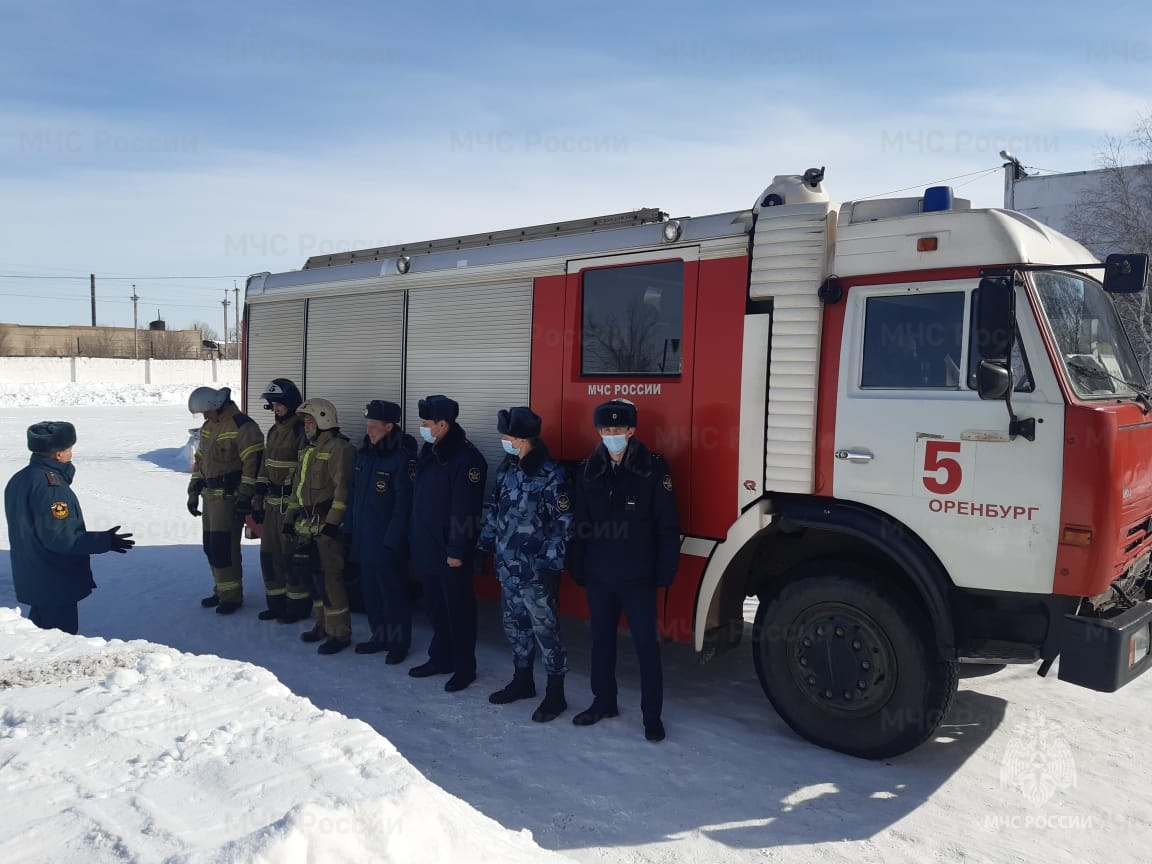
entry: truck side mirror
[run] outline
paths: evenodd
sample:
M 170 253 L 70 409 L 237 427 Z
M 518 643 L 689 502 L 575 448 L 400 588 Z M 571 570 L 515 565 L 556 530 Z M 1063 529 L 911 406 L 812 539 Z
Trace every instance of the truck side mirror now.
M 1104 290 L 1109 293 L 1118 294 L 1139 293 L 1146 289 L 1149 259 L 1148 254 L 1112 254 L 1107 256 L 1105 263 Z
M 973 296 L 976 340 L 980 356 L 985 361 L 1007 364 L 1014 339 L 1014 291 L 1009 278 L 982 278 Z
M 976 371 L 976 389 L 981 399 L 988 400 L 997 400 L 1004 399 L 1011 386 L 1011 377 L 1006 362 L 992 361 L 986 359 L 980 361 Z

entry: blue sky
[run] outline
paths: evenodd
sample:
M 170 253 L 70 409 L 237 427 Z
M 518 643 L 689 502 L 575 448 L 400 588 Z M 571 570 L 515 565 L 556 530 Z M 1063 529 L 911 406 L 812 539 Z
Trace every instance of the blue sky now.
M 252 272 L 298 269 L 310 254 L 506 228 L 655 206 L 679 217 L 747 208 L 774 176 L 827 165 L 826 190 L 839 202 L 968 174 L 951 184 L 978 207 L 1002 204 L 1001 148 L 1007 147 L 1027 165 L 1058 172 L 1093 168 L 1104 136 L 1124 136 L 1152 104 L 1152 13 L 1144 3 L 1111 4 L 1105 15 L 1064 0 L 1044 4 L 804 3 L 434 3 L 205 3 L 169 8 L 145 2 L 43 2 L 5 5 L 6 37 L 0 63 L 0 321 L 47 324 L 89 323 L 87 273 L 97 273 L 98 324 L 131 325 L 133 283 L 141 299 L 141 322 L 160 312 L 172 328 L 223 319 L 222 291 Z

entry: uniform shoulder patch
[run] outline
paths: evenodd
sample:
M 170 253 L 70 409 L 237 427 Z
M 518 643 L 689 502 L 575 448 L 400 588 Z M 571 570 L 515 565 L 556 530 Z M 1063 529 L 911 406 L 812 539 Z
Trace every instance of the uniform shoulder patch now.
M 568 511 L 571 507 L 571 501 L 568 495 L 560 495 L 557 499 L 557 508 L 561 511 Z
M 70 511 L 68 504 L 62 501 L 56 501 L 51 504 L 50 509 L 53 518 L 60 520 L 68 518 Z
M 667 491 L 671 492 L 673 488 L 673 482 L 670 474 L 665 474 L 662 482 L 664 487 Z
M 57 487 L 61 485 L 59 475 L 52 471 L 45 471 L 45 477 L 49 486 Z
M 479 483 L 481 478 L 481 474 L 479 469 L 475 467 L 470 468 L 467 475 L 470 482 L 475 483 Z

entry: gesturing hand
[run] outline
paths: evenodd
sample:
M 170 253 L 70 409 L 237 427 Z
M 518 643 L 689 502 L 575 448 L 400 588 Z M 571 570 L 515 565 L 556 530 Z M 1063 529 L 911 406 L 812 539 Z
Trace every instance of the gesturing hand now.
M 111 538 L 111 551 L 123 554 L 135 546 L 135 541 L 130 538 L 134 535 L 131 533 L 117 534 L 121 526 L 117 525 L 107 531 Z

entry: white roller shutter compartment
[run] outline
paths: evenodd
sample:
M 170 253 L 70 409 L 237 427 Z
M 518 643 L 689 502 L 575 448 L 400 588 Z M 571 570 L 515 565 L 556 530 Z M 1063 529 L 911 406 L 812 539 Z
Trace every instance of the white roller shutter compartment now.
M 281 377 L 290 379 L 299 386 L 303 375 L 304 325 L 304 300 L 250 304 L 247 311 L 246 366 L 245 390 L 248 414 L 266 431 L 273 423 L 273 413 L 263 410 L 262 391 L 273 379 Z
M 364 435 L 364 407 L 372 398 L 401 402 L 404 300 L 402 292 L 382 292 L 371 294 L 316 298 L 309 300 L 306 377 L 306 397 L 327 399 L 336 406 L 341 431 L 358 447 Z
M 528 403 L 530 382 L 532 282 L 508 284 L 411 290 L 409 298 L 406 417 L 408 430 L 418 436 L 418 400 L 432 394 L 444 394 L 460 403 L 459 423 L 487 459 L 489 483 L 504 455 L 496 425 L 497 410 Z

